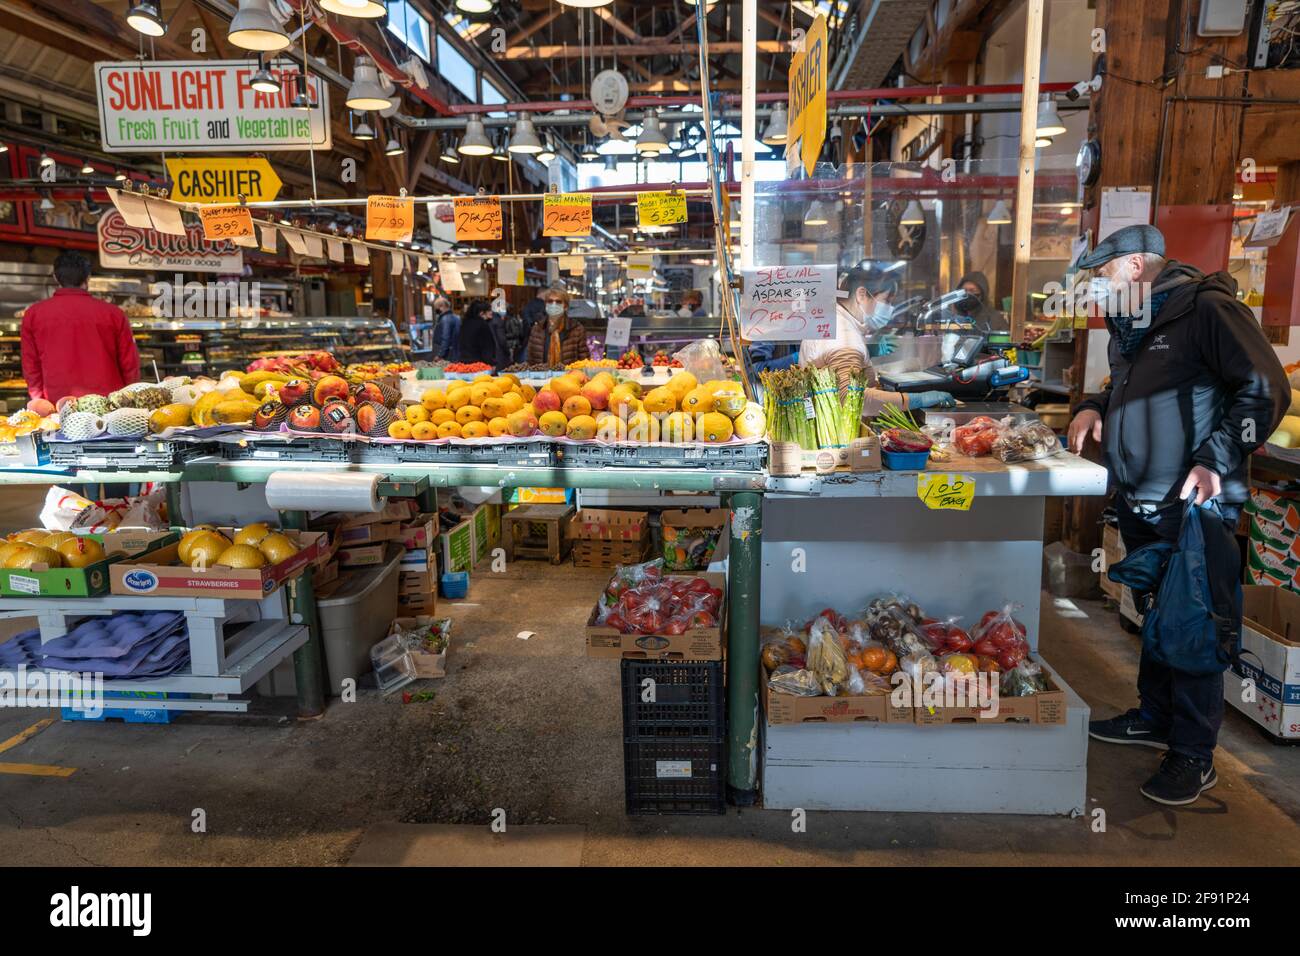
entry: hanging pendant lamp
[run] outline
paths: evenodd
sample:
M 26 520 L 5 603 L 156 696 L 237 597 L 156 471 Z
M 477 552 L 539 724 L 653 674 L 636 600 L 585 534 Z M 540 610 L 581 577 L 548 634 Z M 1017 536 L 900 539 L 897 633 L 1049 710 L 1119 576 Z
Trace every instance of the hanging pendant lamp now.
M 291 41 L 281 22 L 271 11 L 271 0 L 239 0 L 239 7 L 230 24 L 228 35 L 230 42 L 243 49 L 272 52 L 287 49 Z
M 155 37 L 163 36 L 167 30 L 167 24 L 162 20 L 159 0 L 135 0 L 131 4 L 126 17 L 128 24 L 139 33 L 146 36 Z
M 493 148 L 491 141 L 487 137 L 485 128 L 481 118 L 472 115 L 467 122 L 465 132 L 457 149 L 460 154 L 471 156 L 484 156 L 491 155 Z
M 345 102 L 349 108 L 364 111 L 378 111 L 390 106 L 389 98 L 380 84 L 378 70 L 373 59 L 365 55 L 356 56 L 353 72 L 353 80 Z
M 371 19 L 383 17 L 387 12 L 386 6 L 374 0 L 320 0 L 320 7 L 329 12 L 342 16 Z

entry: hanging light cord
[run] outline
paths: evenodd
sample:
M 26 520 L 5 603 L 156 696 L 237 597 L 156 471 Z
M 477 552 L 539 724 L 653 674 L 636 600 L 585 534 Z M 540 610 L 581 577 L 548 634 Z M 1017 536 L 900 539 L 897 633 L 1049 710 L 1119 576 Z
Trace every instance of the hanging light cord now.
M 306 34 L 305 12 L 307 4 L 303 2 L 299 8 L 300 14 L 300 36 L 302 55 L 302 66 L 304 81 L 304 94 L 307 98 L 308 110 L 308 123 L 307 140 L 311 177 L 313 207 L 319 199 L 312 136 L 312 117 L 310 99 L 310 81 L 308 52 L 305 38 Z M 328 117 L 323 119 L 328 124 Z

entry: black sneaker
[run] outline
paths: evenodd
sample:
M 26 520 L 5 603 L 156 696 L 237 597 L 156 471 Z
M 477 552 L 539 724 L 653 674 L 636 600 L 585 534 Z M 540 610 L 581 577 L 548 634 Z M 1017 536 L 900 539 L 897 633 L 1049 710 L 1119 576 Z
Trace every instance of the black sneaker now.
M 1160 769 L 1140 789 L 1142 795 L 1158 803 L 1174 806 L 1190 804 L 1196 801 L 1202 793 L 1217 784 L 1217 775 L 1212 761 L 1194 758 L 1171 750 L 1164 756 Z
M 1137 744 L 1167 750 L 1168 746 L 1167 737 L 1141 716 L 1139 709 L 1135 708 L 1108 720 L 1089 721 L 1089 736 L 1095 739 L 1111 743 L 1124 744 Z

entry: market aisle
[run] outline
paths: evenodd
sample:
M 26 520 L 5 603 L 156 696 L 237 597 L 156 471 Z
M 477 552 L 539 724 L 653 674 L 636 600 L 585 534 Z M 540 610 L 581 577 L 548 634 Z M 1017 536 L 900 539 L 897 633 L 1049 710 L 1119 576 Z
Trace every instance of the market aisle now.
M 332 705 L 324 720 L 302 726 L 268 712 L 253 718 L 186 718 L 171 727 L 112 724 L 55 724 L 5 755 L 6 759 L 78 767 L 77 774 L 61 780 L 0 776 L 0 855 L 13 863 L 214 863 L 335 864 L 347 862 L 368 829 L 393 822 L 485 825 L 497 806 L 511 823 L 586 827 L 582 863 L 700 865 L 1034 863 L 1144 865 L 1299 863 L 1300 749 L 1269 747 L 1245 720 L 1230 712 L 1219 762 L 1221 785 L 1194 809 L 1160 810 L 1136 794 L 1159 755 L 1143 748 L 1092 747 L 1090 753 L 1089 805 L 1107 810 L 1107 833 L 1093 833 L 1085 819 L 811 812 L 807 833 L 793 835 L 786 812 L 750 810 L 716 818 L 627 818 L 623 813 L 617 665 L 584 657 L 581 627 L 606 573 L 520 561 L 503 574 L 477 573 L 468 600 L 439 604 L 455 621 L 450 677 L 423 685 L 436 691 L 434 701 L 407 705 L 365 694 L 356 705 Z M 1044 652 L 1100 713 L 1128 706 L 1138 645 L 1096 601 L 1055 607 L 1044 596 Z M 41 711 L 0 711 L 0 740 L 44 717 Z M 207 834 L 190 832 L 195 808 L 206 811 Z

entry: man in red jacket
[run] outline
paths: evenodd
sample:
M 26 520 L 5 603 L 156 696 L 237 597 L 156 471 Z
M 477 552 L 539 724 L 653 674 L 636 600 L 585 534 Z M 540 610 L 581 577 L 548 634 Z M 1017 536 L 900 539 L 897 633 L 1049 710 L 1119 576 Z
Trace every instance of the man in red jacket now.
M 91 296 L 86 289 L 92 267 L 85 256 L 71 250 L 60 253 L 55 262 L 54 275 L 60 287 L 50 298 L 27 308 L 20 331 L 22 368 L 30 396 L 55 402 L 66 396 L 105 395 L 139 379 L 139 356 L 128 320 L 119 307 Z

